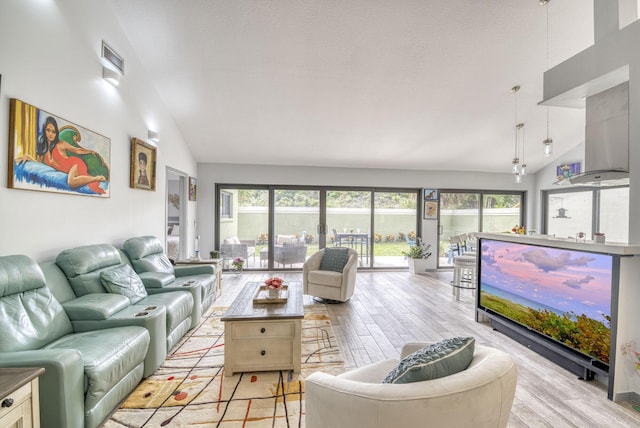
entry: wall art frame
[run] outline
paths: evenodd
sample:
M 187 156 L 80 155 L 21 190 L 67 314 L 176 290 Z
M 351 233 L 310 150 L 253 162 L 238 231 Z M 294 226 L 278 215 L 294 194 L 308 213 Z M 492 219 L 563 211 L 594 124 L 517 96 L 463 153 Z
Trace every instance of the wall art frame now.
M 194 177 L 189 177 L 189 201 L 196 201 L 197 199 L 197 179 Z
M 7 184 L 8 188 L 108 198 L 110 197 L 110 158 L 111 142 L 109 138 L 18 99 L 12 98 L 10 104 L 8 159 L 8 180 Z
M 130 187 L 133 188 L 154 191 L 156 190 L 156 175 L 157 153 L 157 147 L 135 137 L 131 139 L 131 154 L 130 177 Z
M 424 193 L 423 191 L 425 201 L 437 201 L 438 199 L 438 190 L 434 189 L 424 189 Z
M 424 208 L 424 219 L 437 220 L 438 216 L 438 202 L 436 201 L 425 201 Z

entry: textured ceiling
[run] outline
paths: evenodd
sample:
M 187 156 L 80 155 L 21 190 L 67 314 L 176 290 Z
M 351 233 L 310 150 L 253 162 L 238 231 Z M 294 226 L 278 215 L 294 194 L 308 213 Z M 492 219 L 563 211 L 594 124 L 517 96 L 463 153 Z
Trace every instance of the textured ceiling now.
M 534 172 L 584 140 L 584 109 L 550 108 L 550 135 L 556 144 L 554 159 L 542 157 L 542 141 L 546 136 L 546 108 L 536 105 L 542 98 L 542 76 L 547 67 L 547 9 L 535 0 L 452 0 L 448 1 L 412 0 L 111 0 L 115 14 L 198 162 L 246 163 L 292 165 L 508 172 L 514 152 L 515 112 L 518 103 L 518 121 L 525 123 L 525 161 Z M 557 64 L 593 44 L 593 3 L 585 0 L 554 0 L 549 5 L 549 66 Z M 522 87 L 517 96 L 509 91 L 516 83 Z

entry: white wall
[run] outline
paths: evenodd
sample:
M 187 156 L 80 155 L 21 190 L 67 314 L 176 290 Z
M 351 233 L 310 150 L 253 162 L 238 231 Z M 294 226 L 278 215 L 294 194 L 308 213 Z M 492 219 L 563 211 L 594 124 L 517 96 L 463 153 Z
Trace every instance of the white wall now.
M 8 145 L 9 98 L 17 98 L 107 137 L 111 139 L 111 197 L 107 199 L 92 197 L 9 189 L 4 182 L 0 189 L 0 255 L 27 254 L 40 261 L 54 258 L 60 250 L 89 243 L 110 243 L 119 245 L 129 237 L 147 234 L 155 235 L 164 241 L 166 212 L 166 194 L 165 173 L 168 160 L 171 166 L 195 176 L 196 165 L 180 133 L 156 92 L 147 79 L 144 70 L 120 28 L 107 2 L 79 0 L 3 0 L 0 4 L 0 73 L 2 77 L 0 92 L 0 154 L 0 174 L 6 178 Z M 130 166 L 130 137 L 146 139 L 148 128 L 159 132 L 161 140 L 158 149 L 157 188 L 155 192 L 129 188 Z M 103 39 L 125 59 L 125 75 L 117 89 L 106 83 L 101 77 L 100 47 Z M 195 207 L 192 203 L 187 216 L 192 229 Z M 188 236 L 193 239 L 193 229 Z
M 427 171 L 370 169 L 282 166 L 216 164 L 198 164 L 198 206 L 197 213 L 199 234 L 201 238 L 200 247 L 205 254 L 214 247 L 214 196 L 216 183 L 236 184 L 334 186 L 457 189 L 482 190 L 525 190 L 529 199 L 526 218 L 532 218 L 536 199 L 533 190 L 534 176 L 526 176 L 521 185 L 516 185 L 510 173 L 503 174 L 476 172 Z M 437 246 L 437 222 L 432 220 L 422 220 L 422 239 L 431 244 L 434 251 Z M 505 170 L 511 166 L 508 153 L 505 159 Z M 435 266 L 435 256 L 430 259 Z

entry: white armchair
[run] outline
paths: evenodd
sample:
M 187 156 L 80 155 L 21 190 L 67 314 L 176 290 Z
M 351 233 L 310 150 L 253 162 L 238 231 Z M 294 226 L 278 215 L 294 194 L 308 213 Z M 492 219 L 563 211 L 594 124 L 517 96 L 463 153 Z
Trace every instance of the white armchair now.
M 497 349 L 476 344 L 473 360 L 466 370 L 443 378 L 420 382 L 400 384 L 383 384 L 382 380 L 398 364 L 399 360 L 389 360 L 376 363 L 336 376 L 320 372 L 313 373 L 305 381 L 306 428 L 383 428 L 432 426 L 437 427 L 490 427 L 494 428 L 507 426 L 516 388 L 517 374 L 516 364 L 512 356 Z M 428 344 L 406 344 L 402 349 L 401 358 Z
M 303 266 L 303 293 L 309 295 L 329 301 L 338 302 L 345 302 L 350 299 L 355 290 L 355 283 L 358 257 L 357 253 L 354 249 L 348 248 L 348 258 L 342 272 L 324 270 L 320 270 L 324 249 L 320 250 L 309 257 Z

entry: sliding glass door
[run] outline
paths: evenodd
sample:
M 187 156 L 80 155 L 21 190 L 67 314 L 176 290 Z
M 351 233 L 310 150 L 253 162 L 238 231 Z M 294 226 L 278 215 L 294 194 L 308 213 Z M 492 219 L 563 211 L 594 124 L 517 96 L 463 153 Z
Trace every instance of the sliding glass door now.
M 522 225 L 524 220 L 523 207 L 524 196 L 523 192 L 456 191 L 440 191 L 439 235 L 438 267 L 449 267 L 453 265 L 453 257 L 459 253 L 458 247 L 452 244 L 452 237 L 467 235 L 476 232 L 501 232 L 510 231 L 515 224 Z
M 354 249 L 358 253 L 359 267 L 407 267 L 402 251 L 419 235 L 417 206 L 418 190 L 399 190 L 316 187 L 312 188 L 272 186 L 257 187 L 251 186 L 218 185 L 216 189 L 218 197 L 217 226 L 218 245 L 228 268 L 231 259 L 238 257 L 246 258 L 246 269 L 300 269 L 307 258 L 321 248 L 328 246 L 346 246 Z

